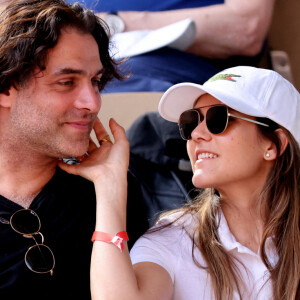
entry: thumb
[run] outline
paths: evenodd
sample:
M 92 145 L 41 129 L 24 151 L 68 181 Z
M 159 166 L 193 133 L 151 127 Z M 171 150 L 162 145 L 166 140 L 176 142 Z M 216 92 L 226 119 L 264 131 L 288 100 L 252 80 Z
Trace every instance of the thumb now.
M 78 175 L 77 170 L 77 168 L 78 166 L 74 164 L 68 164 L 62 161 L 59 161 L 58 166 L 64 171 L 70 174 Z

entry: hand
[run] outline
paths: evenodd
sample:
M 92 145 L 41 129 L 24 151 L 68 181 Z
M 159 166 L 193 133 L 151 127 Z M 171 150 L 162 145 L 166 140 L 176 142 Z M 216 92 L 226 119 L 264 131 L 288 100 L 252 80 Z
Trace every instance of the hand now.
M 105 187 L 110 184 L 111 188 L 117 184 L 122 184 L 122 181 L 126 180 L 127 172 L 129 161 L 129 143 L 126 136 L 125 131 L 115 120 L 111 119 L 109 125 L 115 141 L 114 144 L 110 142 L 106 141 L 99 147 L 90 139 L 88 151 L 88 155 L 83 156 L 83 157 L 78 165 L 69 165 L 61 161 L 59 167 L 69 173 L 81 176 L 93 182 Z M 99 119 L 97 118 L 94 126 L 94 130 L 97 138 L 100 142 L 108 134 Z

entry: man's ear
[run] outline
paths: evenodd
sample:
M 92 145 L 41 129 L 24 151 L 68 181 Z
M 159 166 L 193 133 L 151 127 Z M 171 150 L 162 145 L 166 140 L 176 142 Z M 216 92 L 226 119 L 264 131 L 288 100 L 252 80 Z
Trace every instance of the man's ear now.
M 8 108 L 11 107 L 11 89 L 7 89 L 5 90 L 1 93 L 0 94 L 0 107 Z

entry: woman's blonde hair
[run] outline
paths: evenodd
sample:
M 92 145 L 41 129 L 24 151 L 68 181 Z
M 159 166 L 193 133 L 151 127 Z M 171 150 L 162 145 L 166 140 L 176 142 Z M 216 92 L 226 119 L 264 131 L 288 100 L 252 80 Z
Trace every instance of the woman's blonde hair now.
M 260 205 L 264 204 L 267 212 L 261 247 L 261 257 L 269 272 L 272 283 L 274 300 L 285 300 L 300 299 L 299 285 L 300 271 L 299 207 L 300 173 L 300 148 L 293 136 L 286 130 L 282 128 L 289 140 L 289 144 L 283 154 L 278 156 L 265 184 L 259 200 Z M 232 299 L 234 290 L 238 292 L 241 300 L 241 288 L 243 284 L 237 268 L 238 261 L 229 254 L 222 245 L 218 232 L 219 222 L 218 224 L 221 201 L 216 195 L 217 191 L 210 189 L 205 189 L 192 203 L 176 211 L 183 211 L 182 216 L 186 214 L 198 214 L 199 224 L 193 236 L 193 258 L 196 265 L 204 269 L 196 260 L 194 251 L 199 248 L 207 263 L 206 268 L 210 275 L 216 300 Z M 268 259 L 266 252 L 266 238 L 274 235 L 274 242 L 279 258 L 276 265 L 272 265 Z M 279 138 L 274 130 L 269 130 L 258 126 L 261 133 L 271 139 L 276 145 L 278 154 L 281 147 Z

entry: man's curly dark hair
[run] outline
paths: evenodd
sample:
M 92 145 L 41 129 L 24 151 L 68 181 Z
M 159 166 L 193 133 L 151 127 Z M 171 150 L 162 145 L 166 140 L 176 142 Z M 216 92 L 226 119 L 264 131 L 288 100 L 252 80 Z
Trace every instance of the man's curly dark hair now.
M 105 22 L 95 15 L 93 11 L 85 9 L 78 3 L 72 5 L 67 3 L 63 0 L 12 0 L 0 14 L 0 93 L 4 92 L 12 86 L 16 87 L 24 85 L 34 74 L 38 70 L 44 70 L 47 62 L 48 51 L 56 45 L 61 34 L 62 29 L 70 27 L 75 28 L 80 32 L 91 34 L 95 39 L 98 45 L 100 58 L 104 69 L 103 75 L 101 81 L 101 88 L 103 88 L 107 82 L 114 78 L 121 79 L 123 78 L 117 70 L 117 64 L 112 58 L 109 53 L 109 45 L 108 28 Z

